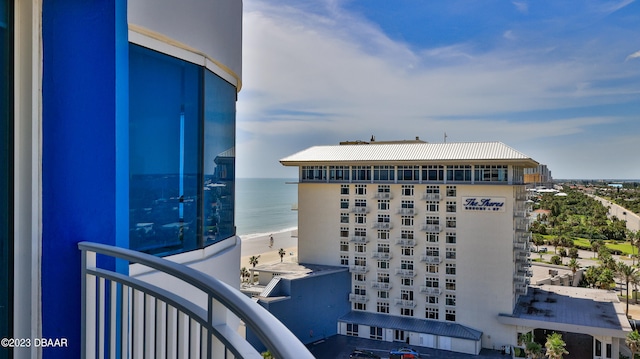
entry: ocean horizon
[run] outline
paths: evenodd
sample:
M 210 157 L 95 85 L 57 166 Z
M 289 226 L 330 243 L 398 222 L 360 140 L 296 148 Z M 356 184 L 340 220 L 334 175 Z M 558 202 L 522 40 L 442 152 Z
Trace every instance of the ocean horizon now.
M 235 187 L 235 222 L 237 235 L 243 237 L 243 239 L 291 230 L 297 228 L 297 211 L 291 210 L 297 202 L 297 184 L 287 184 L 287 182 L 297 182 L 298 178 L 236 178 Z

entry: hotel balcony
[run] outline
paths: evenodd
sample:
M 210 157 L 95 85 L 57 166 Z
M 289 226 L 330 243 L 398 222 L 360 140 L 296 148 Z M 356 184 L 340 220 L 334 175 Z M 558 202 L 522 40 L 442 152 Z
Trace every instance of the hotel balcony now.
M 368 266 L 364 265 L 365 266 L 359 265 L 351 265 L 349 268 L 349 272 L 354 273 L 366 273 L 369 271 Z
M 82 357 L 88 358 L 117 357 L 163 357 L 244 358 L 261 359 L 262 355 L 237 331 L 238 320 L 242 320 L 274 356 L 280 358 L 314 358 L 307 348 L 279 321 L 269 312 L 233 287 L 195 269 L 157 257 L 132 250 L 97 243 L 81 242 L 77 244 L 81 252 L 81 294 L 81 347 Z M 194 300 L 129 275 L 107 269 L 102 263 L 116 261 L 127 267 L 133 263 L 149 268 L 167 277 L 169 281 L 178 281 L 184 286 L 192 288 Z
M 415 247 L 417 244 L 417 243 L 415 239 L 403 238 L 398 238 L 395 243 L 398 245 L 405 246 Z
M 442 293 L 440 289 L 441 288 L 436 287 L 422 286 L 420 286 L 420 292 L 422 293 L 434 295 L 439 295 Z
M 442 198 L 440 194 L 438 193 L 423 193 L 422 198 L 423 200 L 432 201 L 440 201 Z
M 373 224 L 372 228 L 377 229 L 387 230 L 393 228 L 393 227 L 392 223 L 388 222 L 377 222 Z
M 383 200 L 392 199 L 393 197 L 392 193 L 388 192 L 378 192 L 374 194 L 373 198 L 376 199 L 381 199 Z
M 369 242 L 369 239 L 365 236 L 351 236 L 350 238 L 350 242 L 364 244 Z
M 514 250 L 527 250 L 529 249 L 528 242 L 517 242 L 513 243 Z
M 350 208 L 350 212 L 352 213 L 365 214 L 370 212 L 369 207 L 365 206 L 355 206 Z
M 408 300 L 397 298 L 395 300 L 395 305 L 398 306 L 405 308 L 415 308 L 416 306 L 416 302 L 413 300 Z
M 438 224 L 423 224 L 421 228 L 422 231 L 425 231 L 429 233 L 439 233 L 442 231 L 442 227 Z
M 516 255 L 516 259 L 521 260 L 525 260 L 529 258 L 530 256 L 530 252 L 526 251 L 528 252 L 518 252 Z
M 365 303 L 369 301 L 369 299 L 367 295 L 362 295 L 351 293 L 349 295 L 349 300 L 350 302 Z
M 389 252 L 379 252 L 377 251 L 372 253 L 372 258 L 377 259 L 384 260 L 388 260 L 392 258 L 392 254 Z
M 417 209 L 413 208 L 399 208 L 396 210 L 396 214 L 398 214 L 408 216 L 415 216 L 417 213 Z
M 373 281 L 375 282 L 371 282 L 371 287 L 374 289 L 385 290 L 389 290 L 392 288 L 392 284 L 388 282 L 381 282 Z
M 396 275 L 405 278 L 415 277 L 417 275 L 416 271 L 412 269 L 408 269 L 396 268 Z
M 523 218 L 527 216 L 527 212 L 523 210 L 516 210 L 518 211 L 514 211 L 514 217 L 521 218 Z
M 423 255 L 421 255 L 420 261 L 423 262 L 427 263 L 431 263 L 438 264 L 442 262 L 442 261 L 441 257 L 437 256 Z

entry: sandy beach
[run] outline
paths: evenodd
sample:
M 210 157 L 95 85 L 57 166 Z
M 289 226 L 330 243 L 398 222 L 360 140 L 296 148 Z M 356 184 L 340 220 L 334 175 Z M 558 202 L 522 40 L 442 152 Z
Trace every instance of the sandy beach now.
M 284 249 L 287 254 L 283 257 L 283 261 L 288 262 L 297 261 L 297 246 L 298 242 L 297 233 L 297 229 L 288 229 L 278 232 L 274 232 L 270 234 L 252 235 L 241 235 L 242 244 L 241 251 L 241 267 L 251 268 L 249 261 L 249 257 L 260 255 L 259 261 L 258 265 L 279 262 L 280 258 L 278 252 L 280 248 Z M 269 238 L 271 234 L 274 239 L 274 244 L 270 249 L 269 245 Z

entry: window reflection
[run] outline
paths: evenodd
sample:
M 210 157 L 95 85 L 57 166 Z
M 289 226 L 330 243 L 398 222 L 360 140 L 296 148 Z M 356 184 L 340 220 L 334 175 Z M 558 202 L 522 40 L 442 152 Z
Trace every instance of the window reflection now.
M 135 45 L 130 45 L 130 111 L 129 115 L 130 187 L 130 248 L 156 254 L 165 254 L 190 250 L 235 235 L 233 214 L 235 166 L 235 87 L 202 67 Z

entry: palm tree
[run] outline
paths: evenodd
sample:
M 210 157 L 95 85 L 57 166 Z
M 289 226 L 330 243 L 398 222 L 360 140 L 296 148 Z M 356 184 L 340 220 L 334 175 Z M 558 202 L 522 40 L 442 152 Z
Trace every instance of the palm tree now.
M 626 313 L 628 316 L 629 302 L 629 283 L 633 281 L 633 277 L 636 275 L 637 269 L 624 263 L 624 262 L 620 261 L 617 266 L 617 276 L 625 282 L 626 286 Z
M 555 332 L 547 336 L 547 340 L 545 344 L 546 352 L 546 356 L 550 359 L 562 359 L 564 354 L 570 354 L 565 348 L 566 344 L 562 339 L 561 335 Z
M 631 353 L 631 358 L 635 358 L 635 353 L 637 353 L 640 349 L 640 334 L 639 334 L 637 329 L 627 334 L 625 341 L 626 345 L 628 346 L 632 354 Z
M 256 265 L 257 265 L 259 261 L 260 255 L 257 256 L 253 255 L 255 256 L 251 256 L 249 260 L 249 264 L 251 264 L 254 269 Z
M 575 279 L 575 275 L 577 271 L 580 267 L 580 263 L 578 262 L 576 258 L 571 258 L 571 259 L 567 264 L 568 268 L 572 271 L 573 276 L 572 277 L 572 281 L 574 277 Z
M 633 251 L 636 247 L 640 249 L 640 231 L 635 231 L 629 230 L 627 236 L 632 246 L 632 259 L 633 260 L 632 265 L 635 265 L 635 258 L 636 256 L 633 252 Z M 639 252 L 640 255 L 640 250 Z
M 525 352 L 528 357 L 532 359 L 537 359 L 541 358 L 542 354 L 542 345 L 533 341 L 531 341 L 526 344 Z
M 279 257 L 280 255 L 281 262 L 283 262 L 283 257 L 284 257 L 286 253 L 284 249 L 282 248 L 280 248 L 278 252 Z
M 256 255 L 249 257 L 249 262 L 252 266 L 252 268 L 256 268 L 255 267 L 258 263 L 260 256 L 261 255 L 255 256 Z M 251 282 L 253 283 L 255 280 L 255 278 L 252 278 Z M 252 274 L 253 276 L 253 271 Z
M 250 278 L 250 274 L 246 267 L 242 267 L 240 273 L 241 274 L 242 282 L 246 282 L 245 281 L 249 276 Z

